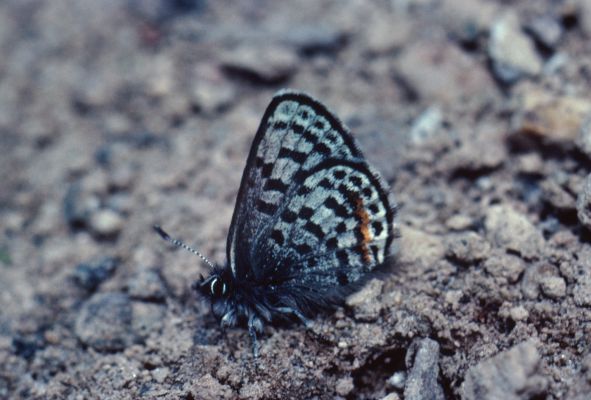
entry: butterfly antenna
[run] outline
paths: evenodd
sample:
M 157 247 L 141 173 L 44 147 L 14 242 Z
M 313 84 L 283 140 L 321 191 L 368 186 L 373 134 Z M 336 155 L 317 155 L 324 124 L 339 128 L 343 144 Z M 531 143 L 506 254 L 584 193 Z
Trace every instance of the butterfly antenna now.
M 173 238 L 158 225 L 153 225 L 153 229 L 165 240 L 194 254 L 201 258 L 209 267 L 213 269 L 215 268 L 213 264 L 206 257 L 196 250 L 190 247 L 181 241 Z

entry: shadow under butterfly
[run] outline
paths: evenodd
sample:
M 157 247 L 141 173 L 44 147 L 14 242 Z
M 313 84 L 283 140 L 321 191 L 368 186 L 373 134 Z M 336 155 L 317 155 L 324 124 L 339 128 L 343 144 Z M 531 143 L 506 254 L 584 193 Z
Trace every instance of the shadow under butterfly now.
M 262 333 L 264 324 L 283 319 L 298 319 L 309 326 L 310 320 L 322 310 L 330 309 L 339 304 L 367 278 L 368 274 L 385 261 L 398 231 L 395 223 L 396 205 L 388 187 L 375 170 L 367 163 L 349 130 L 322 104 L 305 93 L 283 90 L 275 95 L 266 110 L 252 144 L 242 179 L 227 240 L 227 263 L 221 266 L 214 265 L 198 252 L 170 236 L 159 226 L 153 227 L 162 238 L 197 255 L 211 267 L 211 274 L 193 284 L 193 288 L 211 300 L 212 313 L 220 320 L 221 327 L 246 326 L 252 339 L 254 357 L 259 355 L 257 336 Z

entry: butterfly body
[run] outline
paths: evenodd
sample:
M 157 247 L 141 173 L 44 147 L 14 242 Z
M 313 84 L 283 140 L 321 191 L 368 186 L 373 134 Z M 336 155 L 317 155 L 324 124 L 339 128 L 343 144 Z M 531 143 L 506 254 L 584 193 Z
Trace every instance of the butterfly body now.
M 394 202 L 385 183 L 367 163 L 350 132 L 324 105 L 302 92 L 282 91 L 274 96 L 265 113 L 253 142 L 242 178 L 227 242 L 227 263 L 222 267 L 215 267 L 210 276 L 196 283 L 195 288 L 211 300 L 212 310 L 223 326 L 245 324 L 254 340 L 265 324 L 277 319 L 294 317 L 305 322 L 320 310 L 330 308 L 339 303 L 373 270 L 389 256 L 392 242 L 396 235 Z

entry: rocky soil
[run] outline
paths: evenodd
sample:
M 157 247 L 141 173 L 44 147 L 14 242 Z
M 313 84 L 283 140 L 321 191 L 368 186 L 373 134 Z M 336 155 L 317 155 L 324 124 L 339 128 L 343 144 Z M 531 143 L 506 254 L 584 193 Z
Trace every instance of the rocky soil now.
M 0 398 L 13 399 L 237 399 L 588 399 L 591 388 L 591 2 L 584 0 L 469 0 L 309 1 L 103 0 L 5 0 L 0 7 Z M 400 237 L 395 255 L 382 271 L 333 313 L 317 318 L 310 330 L 301 325 L 266 327 L 259 360 L 252 359 L 250 340 L 244 328 L 221 330 L 205 302 L 193 294 L 189 284 L 208 268 L 188 252 L 174 251 L 150 230 L 158 222 L 218 263 L 224 263 L 226 236 L 246 156 L 260 119 L 274 92 L 285 87 L 306 91 L 326 103 L 352 129 L 366 156 L 391 185 L 400 207 Z

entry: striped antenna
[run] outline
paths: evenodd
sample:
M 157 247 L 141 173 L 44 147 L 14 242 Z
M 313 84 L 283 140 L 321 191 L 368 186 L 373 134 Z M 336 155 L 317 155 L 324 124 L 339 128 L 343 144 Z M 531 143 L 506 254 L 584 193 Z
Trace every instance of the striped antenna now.
M 202 259 L 210 268 L 215 269 L 214 265 L 204 256 L 201 253 L 185 244 L 181 241 L 177 239 L 171 238 L 169 234 L 163 230 L 160 226 L 154 224 L 153 228 L 163 239 L 170 242 L 176 246 L 180 247 L 196 255 Z

